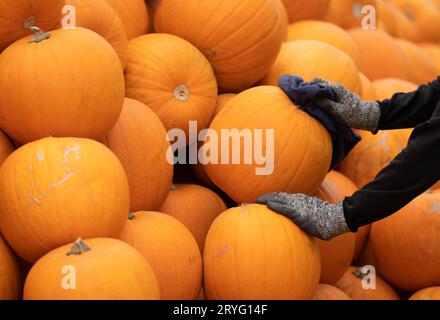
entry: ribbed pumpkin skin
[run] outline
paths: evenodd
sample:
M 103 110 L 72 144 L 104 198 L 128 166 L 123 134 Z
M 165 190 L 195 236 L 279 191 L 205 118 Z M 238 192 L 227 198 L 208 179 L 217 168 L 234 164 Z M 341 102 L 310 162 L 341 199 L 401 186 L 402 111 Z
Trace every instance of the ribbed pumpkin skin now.
M 317 291 L 314 296 L 313 300 L 325 300 L 323 301 L 330 300 L 352 300 L 348 295 L 339 289 L 331 285 L 320 283 Z
M 258 205 L 246 205 L 230 209 L 217 218 L 209 231 L 204 250 L 204 291 L 207 298 L 211 300 L 227 299 L 236 300 L 312 299 L 318 287 L 320 268 L 319 250 L 314 240 L 288 219 L 269 210 L 266 206 Z
M 214 111 L 217 97 L 217 85 L 214 73 L 208 61 L 203 54 L 187 41 L 173 35 L 165 34 L 149 34 L 134 39 L 129 42 L 128 60 L 125 75 L 127 96 L 142 102 L 156 112 L 167 130 L 179 128 L 185 131 L 188 138 L 189 120 L 197 121 L 199 130 L 207 127 Z M 185 88 L 189 92 L 184 92 Z
M 373 224 L 370 236 L 370 242 L 377 267 L 382 276 L 394 286 L 409 292 L 413 292 L 428 287 L 438 285 L 440 281 L 440 253 L 438 249 L 440 242 L 440 203 L 440 193 L 437 191 L 432 193 L 426 193 L 420 196 L 400 211 L 384 220 Z
M 16 300 L 20 299 L 21 289 L 21 277 L 18 263 L 15 257 L 3 238 L 0 233 L 0 300 Z
M 185 184 L 178 184 L 173 186 L 167 198 L 161 207 L 159 211 L 171 215 L 184 224 L 194 236 L 202 253 L 203 251 L 206 236 L 212 224 L 216 217 L 227 209 L 226 205 L 218 195 L 209 189 L 197 185 Z
M 91 30 L 97 33 L 107 40 L 110 43 L 117 53 L 121 62 L 122 67 L 125 68 L 128 42 L 124 27 L 119 17 L 113 8 L 104 0 L 66 0 L 66 5 L 73 5 L 76 10 L 76 25 L 79 27 L 83 27 Z
M 421 45 L 422 49 L 431 57 L 436 65 L 437 69 L 437 73 L 438 71 L 440 74 L 440 45 L 432 44 L 428 44 L 430 43 Z
M 202 278 L 202 258 L 197 243 L 192 235 L 186 227 L 176 219 L 168 215 L 157 212 L 138 212 L 133 214 L 134 218 L 128 221 L 121 235 L 120 239 L 128 243 L 142 253 L 152 267 L 157 279 L 162 300 L 196 300 L 200 293 Z
M 150 265 L 144 257 L 131 246 L 119 240 L 106 238 L 84 239 L 85 244 L 91 249 L 79 255 L 67 255 L 74 243 L 65 245 L 50 252 L 37 261 L 30 271 L 26 279 L 24 289 L 24 300 L 158 300 L 160 297 L 156 278 Z M 73 275 L 70 270 L 63 274 L 65 266 L 74 267 L 76 280 L 76 289 L 64 289 L 62 285 L 63 277 Z
M 0 0 L 0 52 L 12 43 L 19 39 L 31 34 L 31 30 L 23 28 L 27 19 L 34 17 L 35 21 L 33 25 L 37 26 L 44 31 L 49 31 L 55 28 L 61 17 L 61 13 L 65 2 L 64 0 Z
M 263 194 L 270 192 L 281 191 L 294 193 L 299 192 L 309 194 L 314 194 L 327 173 L 330 166 L 332 147 L 331 139 L 327 131 L 318 121 L 311 117 L 294 105 L 280 88 L 269 86 L 260 86 L 245 91 L 233 98 L 227 105 L 215 118 L 210 127 L 221 137 L 221 129 L 235 129 L 239 130 L 248 129 L 263 129 L 263 154 L 265 154 L 266 129 L 274 129 L 274 138 L 273 147 L 274 163 L 273 172 L 268 175 L 256 175 L 256 169 L 265 167 L 257 164 L 254 160 L 252 164 L 245 164 L 242 158 L 239 164 L 232 164 L 232 151 L 230 151 L 228 164 L 216 164 L 209 164 L 204 167 L 211 180 L 231 198 L 238 203 L 250 203 Z M 241 153 L 244 153 L 244 144 L 241 142 Z M 254 138 L 258 138 L 258 134 L 253 134 Z
M 415 293 L 411 296 L 409 300 L 440 300 L 440 287 L 429 287 L 431 288 L 426 288 L 419 291 Z
M 149 16 L 147 7 L 144 0 L 106 0 L 113 8 L 116 12 L 120 18 L 123 24 L 128 40 L 147 33 L 149 25 Z
M 355 267 L 350 267 L 346 272 L 342 279 L 335 284 L 335 286 L 350 296 L 354 300 L 401 300 L 397 294 L 391 286 L 378 276 L 376 274 L 376 289 L 366 290 L 362 287 L 362 278 L 357 276 L 352 273 L 360 270 Z
M 394 39 L 383 31 L 377 30 L 366 30 L 359 28 L 348 31 L 358 47 L 360 51 L 360 59 L 359 70 L 363 73 L 372 81 L 384 78 L 393 78 L 408 79 L 408 65 L 404 53 Z M 392 55 L 388 54 L 393 51 Z
M 356 236 L 352 233 L 348 233 L 337 237 L 329 241 L 317 240 L 320 251 L 321 261 L 321 276 L 320 281 L 321 283 L 332 284 L 336 283 L 344 274 L 346 270 L 350 267 L 352 261 L 355 248 Z M 357 191 L 357 187 L 347 178 L 341 174 L 335 171 L 331 171 L 326 177 L 318 190 L 317 195 L 320 199 L 327 201 L 331 203 L 336 203 L 351 195 Z
M 360 73 L 361 84 L 362 90 L 361 98 L 366 101 L 373 101 L 377 100 L 377 96 L 376 89 L 373 85 L 373 83 L 362 73 Z
M 393 95 L 397 93 L 408 93 L 417 90 L 417 85 L 411 82 L 399 79 L 388 78 L 388 79 L 377 80 L 373 82 L 373 86 L 376 92 L 378 100 L 384 100 L 392 98 Z
M 124 226 L 129 204 L 129 196 L 127 178 L 119 161 L 105 146 L 93 140 L 72 138 L 47 138 L 22 146 L 7 158 L 0 170 L 0 230 L 13 249 L 20 257 L 29 262 L 34 262 L 50 250 L 75 240 L 79 235 L 85 238 L 96 237 L 117 237 Z
M 359 51 L 353 40 L 345 30 L 336 25 L 324 21 L 308 20 L 304 20 L 291 24 L 288 28 L 288 32 L 287 41 L 308 40 L 314 40 L 327 43 L 343 51 L 351 57 L 356 64 L 359 62 Z M 302 2 L 297 2 L 302 4 Z
M 16 42 L 6 49 L 0 56 L 0 127 L 12 138 L 22 144 L 49 136 L 71 136 L 96 139 L 102 139 L 116 122 L 121 111 L 124 97 L 124 82 L 120 60 L 110 44 L 98 34 L 83 28 L 61 29 L 51 32 L 51 38 L 38 43 L 29 43 L 33 36 L 24 38 Z
M 276 58 L 282 42 L 285 38 L 286 29 L 285 15 L 278 0 L 243 0 L 238 3 L 236 0 L 189 0 L 185 1 L 177 0 L 161 0 L 156 9 L 154 19 L 156 32 L 174 34 L 187 40 L 203 52 L 213 66 L 220 87 L 226 92 L 238 92 L 248 88 L 262 78 Z
M 166 131 L 160 120 L 154 112 L 142 103 L 126 97 L 122 113 L 114 128 L 110 131 L 105 140 L 105 144 L 109 147 L 118 158 L 123 166 L 127 175 L 130 191 L 130 211 L 151 210 L 157 210 L 165 200 L 168 195 L 173 176 L 173 165 L 168 163 L 166 159 L 166 154 L 170 144 L 166 139 Z
M 295 22 L 300 20 L 315 19 L 320 20 L 324 18 L 327 12 L 329 6 L 330 0 L 320 0 L 308 1 L 286 0 L 282 0 L 288 14 L 289 20 L 290 23 Z
M 290 42 L 284 43 L 276 61 L 263 80 L 264 84 L 277 86 L 279 77 L 287 74 L 291 74 L 301 76 L 304 80 L 309 81 L 316 77 L 320 77 L 333 82 L 341 83 L 350 90 L 360 94 L 361 87 L 359 71 L 352 59 L 344 52 L 326 43 L 313 40 L 299 40 Z

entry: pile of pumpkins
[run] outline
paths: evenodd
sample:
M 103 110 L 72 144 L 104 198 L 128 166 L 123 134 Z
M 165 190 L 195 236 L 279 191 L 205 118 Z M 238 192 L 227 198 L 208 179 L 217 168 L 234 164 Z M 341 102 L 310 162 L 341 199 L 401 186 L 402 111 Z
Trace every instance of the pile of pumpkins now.
M 435 186 L 389 218 L 327 242 L 312 238 L 289 220 L 261 205 L 253 204 L 257 197 L 272 191 L 309 194 L 334 203 L 351 195 L 371 180 L 405 147 L 412 130 L 398 130 L 374 134 L 358 131 L 363 139 L 335 171 L 329 171 L 332 154 L 332 139 L 321 123 L 304 113 L 277 86 L 278 78 L 285 74 L 299 75 L 306 80 L 318 77 L 341 83 L 367 100 L 384 100 L 399 92 L 410 92 L 440 75 L 440 0 L 81 0 L 0 0 L 0 243 L 0 299 L 316 299 L 320 300 L 379 299 L 440 299 L 440 193 Z M 224 129 L 274 128 L 274 166 L 271 175 L 255 175 L 258 164 L 174 164 L 170 132 L 178 128 L 186 137 L 178 152 L 194 144 L 204 145 L 190 134 L 190 121 L 197 121 L 199 132 L 207 128 L 219 133 Z M 375 289 L 364 289 L 364 264 L 375 267 Z M 365 8 L 376 9 L 374 28 L 365 29 Z

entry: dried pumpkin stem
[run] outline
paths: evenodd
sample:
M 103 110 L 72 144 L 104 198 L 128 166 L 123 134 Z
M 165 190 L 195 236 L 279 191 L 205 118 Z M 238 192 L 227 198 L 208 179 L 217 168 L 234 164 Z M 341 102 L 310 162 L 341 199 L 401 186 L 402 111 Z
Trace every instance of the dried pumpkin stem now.
M 173 93 L 176 100 L 184 102 L 188 100 L 190 96 L 190 92 L 188 87 L 184 84 L 183 84 L 176 86 Z
M 31 16 L 26 19 L 25 20 L 23 26 L 25 30 L 30 30 L 31 28 L 31 27 L 35 26 L 36 19 L 35 16 Z
M 362 279 L 369 274 L 363 273 L 362 272 L 358 267 L 355 272 L 354 270 L 352 273 L 352 274 L 358 278 Z
M 67 254 L 68 256 L 71 255 L 80 255 L 83 253 L 91 250 L 91 248 L 85 244 L 81 238 L 78 238 L 75 242 L 74 244 Z
M 136 217 L 135 216 L 133 212 L 129 212 L 128 215 L 128 219 L 130 220 L 132 220 Z
M 30 27 L 30 28 L 34 35 L 34 38 L 28 43 L 38 43 L 42 41 L 46 40 L 50 38 L 50 33 L 45 33 L 41 31 L 38 27 L 34 26 Z

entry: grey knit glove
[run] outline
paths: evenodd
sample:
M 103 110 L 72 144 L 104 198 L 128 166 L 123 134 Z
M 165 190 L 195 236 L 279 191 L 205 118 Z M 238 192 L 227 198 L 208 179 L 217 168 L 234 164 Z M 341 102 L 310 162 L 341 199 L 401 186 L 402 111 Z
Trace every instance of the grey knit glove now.
M 271 193 L 258 198 L 256 202 L 261 204 L 265 204 L 271 209 L 285 216 L 290 219 L 309 234 L 323 240 L 330 240 L 339 235 L 350 232 L 349 228 L 346 222 L 343 210 L 342 202 L 335 204 L 330 204 L 315 197 L 311 197 L 303 194 Z
M 327 81 L 316 77 L 312 82 L 329 86 L 336 96 L 336 102 L 328 99 L 317 99 L 316 104 L 319 107 L 325 110 L 335 117 L 339 122 L 351 128 L 359 129 L 376 132 L 378 128 L 380 117 L 380 110 L 378 102 L 368 101 L 363 101 L 359 95 L 351 92 L 342 85 L 341 84 L 333 83 Z

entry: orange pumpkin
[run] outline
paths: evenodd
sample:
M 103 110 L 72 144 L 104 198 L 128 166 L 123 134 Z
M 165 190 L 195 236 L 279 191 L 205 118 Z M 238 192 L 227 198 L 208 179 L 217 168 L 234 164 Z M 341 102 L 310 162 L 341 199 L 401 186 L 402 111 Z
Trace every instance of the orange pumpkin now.
M 440 189 L 440 181 L 438 182 L 432 187 L 430 188 L 433 190 L 435 190 Z
M 147 33 L 149 25 L 149 16 L 147 7 L 144 0 L 106 0 L 113 8 L 116 12 L 120 18 L 123 24 L 128 40 Z
M 127 96 L 142 102 L 156 112 L 167 130 L 179 128 L 185 131 L 187 138 L 189 134 L 189 121 L 196 121 L 199 131 L 208 126 L 215 108 L 217 96 L 217 85 L 213 71 L 207 59 L 193 46 L 188 42 L 175 36 L 167 34 L 149 34 L 134 39 L 129 42 L 128 59 L 125 74 Z
M 436 79 L 438 74 L 437 67 L 433 60 L 425 51 L 415 44 L 407 40 L 399 39 L 396 41 L 404 52 L 408 61 L 409 69 L 409 76 L 412 82 L 419 85 L 428 83 Z
M 371 225 L 368 225 L 361 227 L 356 234 L 356 238 L 355 249 L 352 262 L 356 262 L 365 250 L 368 243 L 369 236 L 371 228 Z
M 362 94 L 361 96 L 363 100 L 368 101 L 373 101 L 377 100 L 377 96 L 376 89 L 373 85 L 371 81 L 362 73 L 360 73 L 361 84 L 362 90 Z
M 290 25 L 288 28 L 288 32 L 287 41 L 308 40 L 314 40 L 327 43 L 343 51 L 349 55 L 356 64 L 359 62 L 359 51 L 353 40 L 345 30 L 336 25 L 324 21 L 304 20 Z M 297 2 L 302 4 L 302 2 Z
M 197 243 L 194 238 L 186 227 L 176 219 L 168 215 L 157 212 L 138 212 L 129 214 L 129 219 L 121 235 L 120 239 L 128 243 L 138 250 L 147 260 L 150 264 L 157 278 L 162 301 L 163 300 L 195 300 L 200 294 L 202 278 L 202 258 Z
M 438 286 L 436 287 L 432 287 L 423 289 L 415 293 L 411 296 L 409 300 L 440 300 L 440 287 Z
M 352 300 L 348 295 L 339 289 L 331 285 L 320 283 L 317 291 L 314 296 L 313 300 Z
M 50 38 L 36 43 L 29 43 L 35 36 L 25 37 L 9 46 L 0 56 L 0 127 L 12 138 L 21 144 L 49 136 L 70 136 L 100 139 L 115 125 L 122 108 L 124 93 L 124 82 L 120 60 L 114 50 L 106 40 L 94 32 L 83 28 L 59 29 L 52 32 Z
M 151 267 L 145 258 L 131 246 L 119 240 L 106 238 L 94 238 L 83 241 L 79 239 L 74 243 L 67 244 L 50 252 L 37 261 L 30 271 L 26 279 L 24 289 L 24 300 L 158 300 L 160 296 L 156 278 Z
M 206 236 L 212 224 L 216 217 L 227 209 L 226 205 L 219 196 L 209 189 L 196 185 L 186 184 L 178 184 L 172 186 L 171 190 L 166 200 L 160 208 L 160 212 L 168 214 L 174 217 L 184 224 L 191 232 L 195 238 L 201 251 L 203 251 Z
M 65 0 L 0 0 L 0 52 L 12 43 L 19 39 L 31 34 L 30 27 L 34 26 L 38 26 L 45 31 L 49 31 L 55 28 L 61 17 L 62 9 L 65 3 Z
M 252 204 L 230 209 L 219 216 L 212 225 L 205 243 L 204 258 L 204 291 L 207 298 L 213 300 L 225 299 L 237 300 L 312 299 L 318 287 L 320 268 L 319 250 L 314 240 L 288 219 L 269 210 L 266 206 Z
M 284 5 L 288 14 L 289 21 L 290 23 L 295 22 L 300 20 L 315 19 L 320 20 L 324 18 L 327 12 L 329 5 L 330 0 L 321 0 L 307 1 L 287 0 L 283 0 Z
M 438 285 L 440 281 L 440 253 L 438 249 L 440 242 L 440 235 L 438 231 L 440 227 L 440 192 L 424 193 L 398 212 L 384 220 L 374 223 L 371 230 L 370 241 L 377 268 L 381 275 L 395 287 L 412 292 L 428 287 Z
M 131 99 L 126 98 L 122 113 L 117 123 L 107 136 L 104 143 L 112 150 L 121 162 L 127 175 L 130 191 L 130 211 L 149 210 L 157 210 L 165 200 L 168 195 L 173 176 L 173 165 L 167 162 L 167 151 L 170 145 L 166 140 L 166 131 L 160 120 L 155 113 L 142 103 Z
M 218 96 L 215 110 L 214 115 L 215 116 L 225 107 L 230 100 L 236 96 L 236 94 L 226 93 L 225 94 L 221 94 Z
M 321 259 L 321 276 L 320 283 L 334 284 L 343 276 L 346 270 L 350 267 L 353 257 L 355 247 L 356 237 L 354 233 L 348 233 L 337 237 L 329 241 L 318 240 Z M 357 187 L 351 181 L 341 174 L 335 171 L 331 171 L 326 177 L 324 181 L 321 185 L 317 193 L 317 197 L 331 203 L 336 203 L 343 200 L 357 191 Z
M 440 47 L 439 45 L 427 43 L 428 44 L 425 44 L 421 45 L 421 47 L 433 60 L 436 65 L 437 69 L 437 72 L 440 73 Z
M 372 279 L 372 275 L 368 274 L 363 274 L 361 269 L 354 267 L 350 267 L 346 272 L 342 279 L 337 282 L 335 286 L 350 296 L 354 300 L 400 300 L 399 297 L 392 287 L 388 284 L 380 277 L 376 274 L 374 279 L 375 283 L 375 288 L 364 289 L 363 284 L 363 280 L 366 280 L 365 276 L 369 277 L 366 279 Z
M 358 69 L 352 59 L 344 52 L 326 43 L 313 40 L 299 40 L 290 42 L 284 43 L 275 64 L 271 68 L 263 80 L 263 84 L 274 85 L 278 85 L 278 78 L 286 74 L 292 74 L 300 76 L 305 80 L 309 81 L 316 77 L 320 77 L 333 82 L 341 83 L 350 90 L 357 93 L 361 92 L 361 84 Z
M 348 31 L 360 50 L 360 61 L 359 65 L 360 71 L 372 81 L 384 78 L 393 78 L 408 79 L 408 64 L 404 53 L 395 40 L 390 36 L 384 32 L 379 30 L 366 30 L 359 28 Z
M 417 85 L 411 82 L 399 79 L 387 78 L 389 79 L 384 79 L 378 80 L 373 82 L 373 86 L 376 92 L 378 100 L 384 100 L 392 98 L 393 95 L 397 93 L 408 93 L 417 90 Z
M 209 60 L 215 72 L 220 87 L 227 92 L 237 92 L 247 89 L 263 77 L 274 61 L 279 51 L 282 42 L 285 38 L 286 28 L 284 9 L 278 0 L 243 0 L 238 3 L 236 0 L 215 0 L 205 1 L 189 0 L 185 1 L 177 0 L 161 0 L 156 9 L 154 18 L 155 30 L 159 32 L 174 34 L 187 40 L 200 49 Z
M 0 300 L 17 300 L 20 298 L 21 290 L 21 277 L 18 263 L 14 255 L 0 234 Z
M 12 143 L 9 138 L 5 135 L 3 131 L 0 130 L 0 167 L 7 158 L 14 150 L 14 147 Z
M 129 196 L 127 178 L 119 161 L 105 146 L 93 140 L 73 138 L 46 138 L 23 146 L 9 156 L 0 169 L 0 229 L 5 238 L 17 254 L 26 261 L 33 262 L 50 250 L 75 240 L 78 236 L 91 237 L 116 237 L 120 234 L 125 222 L 129 204 Z
M 362 22 L 364 15 L 362 11 L 363 7 L 376 4 L 376 0 L 330 0 L 329 8 L 326 15 L 325 20 L 335 24 L 339 25 L 344 28 L 350 28 L 361 27 Z
M 217 151 L 217 155 L 223 155 L 223 158 L 219 157 L 218 164 L 209 163 L 204 167 L 211 180 L 231 198 L 238 203 L 250 203 L 263 194 L 276 191 L 297 192 L 314 194 L 323 180 L 329 169 L 332 155 L 332 145 L 330 136 L 325 128 L 316 120 L 308 115 L 293 104 L 280 88 L 269 86 L 261 86 L 244 91 L 232 99 L 227 105 L 214 119 L 210 127 L 219 137 L 226 134 L 224 130 L 232 129 L 245 135 L 247 143 L 240 143 L 239 147 L 232 148 L 240 136 L 236 134 L 234 138 L 219 139 L 219 147 L 213 146 L 204 150 L 203 154 Z M 261 151 L 261 157 L 252 156 Z
M 107 40 L 110 43 L 117 53 L 121 62 L 122 67 L 125 68 L 128 42 L 127 36 L 120 18 L 110 5 L 104 0 L 66 0 L 66 5 L 71 5 L 75 7 L 76 13 L 76 26 L 89 29 L 97 33 Z
M 405 39 L 412 41 L 419 41 L 422 39 L 421 32 L 417 26 L 409 19 L 407 15 L 399 9 L 392 2 L 388 2 L 382 1 L 388 4 L 395 7 L 396 9 L 394 13 L 395 24 L 396 28 L 395 37 Z

